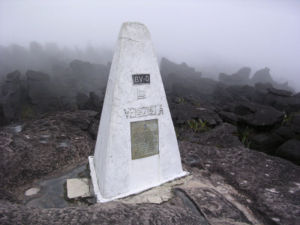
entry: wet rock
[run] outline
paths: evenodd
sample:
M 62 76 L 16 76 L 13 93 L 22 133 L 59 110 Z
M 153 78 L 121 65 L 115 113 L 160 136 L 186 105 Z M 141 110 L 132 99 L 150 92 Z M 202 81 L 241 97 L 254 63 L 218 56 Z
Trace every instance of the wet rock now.
M 289 160 L 296 163 L 296 164 L 300 165 L 300 141 L 295 139 L 291 139 L 283 144 L 277 149 L 276 154 L 279 156 Z
M 91 121 L 97 113 L 92 111 L 80 111 L 74 112 L 55 113 L 45 116 L 41 119 L 37 119 L 25 124 L 21 132 L 17 133 L 10 133 L 3 128 L 0 133 L 0 140 L 2 140 L 0 155 L 0 193 L 3 190 L 13 190 L 18 187 L 29 183 L 63 167 L 76 163 L 92 154 L 94 147 L 94 141 L 90 136 L 83 128 L 87 129 Z M 68 141 L 68 145 L 61 147 L 56 145 L 63 142 Z

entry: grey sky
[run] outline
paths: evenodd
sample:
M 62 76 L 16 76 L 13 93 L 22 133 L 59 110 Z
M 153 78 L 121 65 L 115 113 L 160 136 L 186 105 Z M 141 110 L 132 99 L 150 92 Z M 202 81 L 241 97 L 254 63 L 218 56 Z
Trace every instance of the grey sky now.
M 277 78 L 287 80 L 300 88 L 300 1 L 292 0 L 189 0 L 182 1 L 158 0 L 147 1 L 111 0 L 107 1 L 95 0 L 53 0 L 49 1 L 33 0 L 0 0 L 0 45 L 7 45 L 13 43 L 25 45 L 34 40 L 42 43 L 51 42 L 57 43 L 61 46 L 75 46 L 84 47 L 88 44 L 94 46 L 105 46 L 113 49 L 122 22 L 129 21 L 138 21 L 146 24 L 150 31 L 157 53 L 177 62 L 184 61 L 196 67 L 201 71 L 209 71 L 213 73 L 224 72 L 232 73 L 243 65 L 250 66 L 254 70 L 267 66 L 271 68 L 271 73 Z

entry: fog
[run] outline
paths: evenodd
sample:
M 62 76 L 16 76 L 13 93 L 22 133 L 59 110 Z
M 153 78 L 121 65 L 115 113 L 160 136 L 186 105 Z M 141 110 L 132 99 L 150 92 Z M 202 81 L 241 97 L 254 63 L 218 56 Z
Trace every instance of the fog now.
M 205 75 L 216 77 L 220 72 L 233 73 L 243 66 L 250 66 L 253 74 L 259 68 L 269 67 L 273 77 L 280 81 L 288 81 L 291 86 L 300 90 L 300 1 L 294 0 L 234 0 L 224 1 L 218 0 L 154 1 L 141 0 L 137 1 L 119 0 L 102 1 L 56 0 L 49 1 L 27 0 L 0 0 L 0 45 L 5 46 L 16 44 L 28 47 L 33 40 L 43 44 L 56 43 L 62 50 L 66 47 L 73 50 L 80 49 L 84 51 L 89 48 L 101 49 L 110 57 L 109 53 L 114 47 L 121 24 L 126 21 L 138 21 L 146 24 L 151 33 L 155 48 L 159 57 L 164 56 L 177 63 L 184 62 L 195 67 Z M 90 56 L 91 60 L 99 59 L 106 63 L 107 57 L 102 56 L 97 58 Z

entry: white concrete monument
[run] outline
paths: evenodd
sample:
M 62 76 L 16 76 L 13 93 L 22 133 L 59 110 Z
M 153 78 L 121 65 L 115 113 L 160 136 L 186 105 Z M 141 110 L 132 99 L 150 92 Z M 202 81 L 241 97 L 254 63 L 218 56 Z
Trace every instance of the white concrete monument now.
M 94 156 L 89 157 L 91 175 L 95 193 L 99 202 L 104 202 L 134 194 L 186 175 L 182 168 L 178 145 L 157 61 L 151 41 L 149 32 L 143 24 L 137 23 L 124 23 L 121 28 L 110 71 L 96 144 Z

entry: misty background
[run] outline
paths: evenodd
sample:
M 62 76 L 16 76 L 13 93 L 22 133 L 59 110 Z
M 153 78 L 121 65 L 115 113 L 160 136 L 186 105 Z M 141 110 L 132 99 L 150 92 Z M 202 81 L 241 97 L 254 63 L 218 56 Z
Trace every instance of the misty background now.
M 218 0 L 156 1 L 123 1 L 119 0 L 105 1 L 54 0 L 50 1 L 24 0 L 0 0 L 0 65 L 2 74 L 18 69 L 24 72 L 28 69 L 32 69 L 51 72 L 53 64 L 68 63 L 75 59 L 96 63 L 106 64 L 110 62 L 115 44 L 121 24 L 126 21 L 136 21 L 144 23 L 150 30 L 158 58 L 165 57 L 177 63 L 185 62 L 194 67 L 205 76 L 216 78 L 222 72 L 232 74 L 244 65 L 252 68 L 252 74 L 257 70 L 269 66 L 271 75 L 279 82 L 288 81 L 293 88 L 300 91 L 300 2 L 295 0 L 251 0 L 236 0 L 222 1 Z

